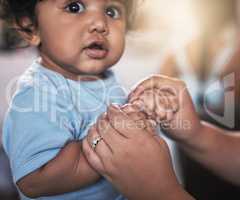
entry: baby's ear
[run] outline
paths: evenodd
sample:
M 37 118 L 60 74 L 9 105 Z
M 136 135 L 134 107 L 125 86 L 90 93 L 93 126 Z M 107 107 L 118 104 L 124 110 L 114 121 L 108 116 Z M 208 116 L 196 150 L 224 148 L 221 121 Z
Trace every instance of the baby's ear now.
M 14 26 L 19 34 L 29 45 L 34 46 L 39 46 L 41 41 L 40 38 L 39 33 L 36 26 L 33 23 L 28 17 L 25 17 L 21 19 L 19 23 L 21 24 L 19 24 L 15 23 Z

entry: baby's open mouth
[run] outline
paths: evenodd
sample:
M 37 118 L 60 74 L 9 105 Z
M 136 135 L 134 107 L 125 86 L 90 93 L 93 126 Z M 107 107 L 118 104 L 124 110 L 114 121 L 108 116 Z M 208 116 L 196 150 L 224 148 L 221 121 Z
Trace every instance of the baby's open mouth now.
M 103 42 L 98 41 L 94 41 L 96 42 L 93 42 L 85 48 L 84 47 L 85 52 L 87 55 L 89 57 L 93 59 L 102 59 L 106 57 L 108 52 L 108 50 L 106 46 Z
M 100 43 L 95 42 L 91 44 L 88 48 L 93 49 L 105 50 L 104 49 L 104 48 L 102 44 Z

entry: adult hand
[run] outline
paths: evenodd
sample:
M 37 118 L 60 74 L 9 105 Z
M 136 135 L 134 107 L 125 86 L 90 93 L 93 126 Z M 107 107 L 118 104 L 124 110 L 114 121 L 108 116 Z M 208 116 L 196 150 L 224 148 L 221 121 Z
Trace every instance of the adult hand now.
M 160 75 L 154 75 L 139 83 L 129 96 L 129 102 L 133 103 L 139 100 L 143 100 L 143 104 L 150 104 L 149 101 L 153 101 L 157 98 L 143 98 L 145 93 L 152 90 L 153 91 L 157 90 L 162 91 L 161 95 L 164 96 L 168 90 L 167 94 L 168 93 L 172 93 L 171 97 L 176 95 L 178 103 L 176 103 L 176 99 L 169 100 L 169 94 L 164 98 L 160 96 L 159 97 L 163 101 L 158 103 L 154 102 L 152 104 L 152 110 L 158 110 L 158 107 L 160 107 L 160 112 L 158 113 L 163 115 L 163 119 L 166 118 L 171 118 L 171 120 L 168 120 L 168 126 L 162 126 L 166 131 L 167 135 L 180 142 L 187 143 L 191 143 L 193 138 L 197 138 L 195 133 L 198 133 L 202 126 L 201 125 L 200 120 L 194 108 L 194 106 L 186 86 L 182 80 L 175 79 Z M 177 111 L 173 116 L 170 112 L 171 117 L 167 117 L 167 113 L 161 113 L 162 107 L 164 104 L 173 106 L 170 106 L 174 111 L 177 107 Z M 167 99 L 167 102 L 168 103 L 164 103 L 165 99 Z
M 122 110 L 118 107 L 110 106 L 106 115 L 101 116 L 96 125 L 90 130 L 87 138 L 83 142 L 83 150 L 90 164 L 100 173 L 105 177 L 124 195 L 129 199 L 145 200 L 148 199 L 154 200 L 165 199 L 181 199 L 180 194 L 186 193 L 181 189 L 173 170 L 169 150 L 164 140 L 157 136 L 155 132 L 148 133 L 150 132 L 143 126 L 138 126 L 135 119 L 129 116 Z M 101 138 L 99 142 L 94 149 L 91 147 L 92 141 L 97 138 Z M 187 199 L 186 196 L 182 199 Z

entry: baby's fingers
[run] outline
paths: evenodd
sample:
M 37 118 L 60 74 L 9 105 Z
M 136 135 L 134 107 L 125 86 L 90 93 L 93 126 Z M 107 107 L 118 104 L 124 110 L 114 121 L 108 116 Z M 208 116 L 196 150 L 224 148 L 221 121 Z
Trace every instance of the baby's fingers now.
M 168 109 L 170 109 L 174 112 L 177 112 L 179 108 L 179 100 L 177 94 L 176 95 L 174 91 L 166 90 L 160 90 L 157 92 L 163 95 L 167 98 L 168 102 Z
M 143 110 L 149 117 L 153 118 L 155 117 L 154 115 L 155 111 L 154 113 L 155 107 L 155 95 L 154 90 L 146 90 L 145 92 L 140 95 L 139 99 L 143 102 L 144 105 Z
M 173 121 L 175 117 L 175 113 L 177 112 L 178 106 L 178 102 L 175 96 L 174 95 L 167 92 L 166 92 L 160 91 L 162 92 L 159 92 L 158 96 L 162 96 L 162 98 L 155 101 L 162 106 L 155 106 L 157 107 L 156 111 L 158 116 L 157 121 L 163 128 L 168 128 L 171 123 L 172 119 Z M 165 115 L 165 117 L 164 118 L 159 115 L 163 112 Z M 162 108 L 163 107 L 165 108 Z
M 158 93 L 158 95 L 155 95 L 156 108 L 155 110 L 156 120 L 159 124 L 161 121 L 165 121 L 167 118 L 168 102 L 167 100 L 162 93 Z

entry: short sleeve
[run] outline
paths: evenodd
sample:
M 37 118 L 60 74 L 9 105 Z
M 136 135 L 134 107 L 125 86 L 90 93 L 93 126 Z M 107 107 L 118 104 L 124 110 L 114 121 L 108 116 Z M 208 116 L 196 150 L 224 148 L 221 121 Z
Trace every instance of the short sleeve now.
M 46 92 L 32 88 L 28 88 L 14 97 L 9 110 L 5 119 L 3 131 L 3 146 L 9 158 L 14 180 L 16 182 L 23 177 L 39 168 L 54 158 L 63 147 L 70 141 L 74 140 L 70 114 L 66 107 L 66 102 L 61 98 L 57 98 L 57 93 L 51 92 Z

